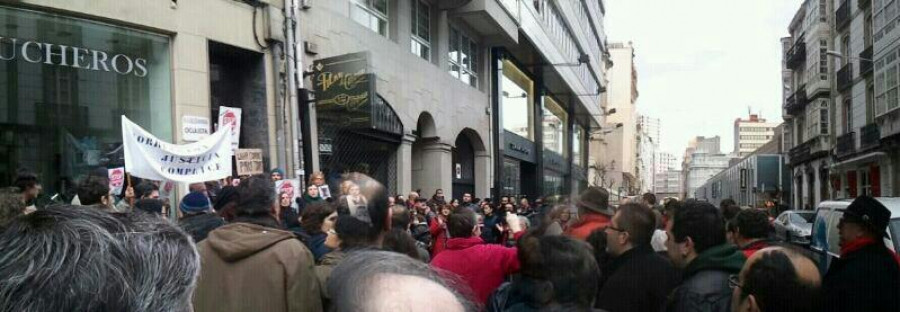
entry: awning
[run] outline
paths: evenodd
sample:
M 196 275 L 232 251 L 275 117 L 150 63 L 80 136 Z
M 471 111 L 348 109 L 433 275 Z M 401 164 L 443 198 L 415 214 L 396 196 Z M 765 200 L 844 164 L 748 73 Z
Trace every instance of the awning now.
M 887 156 L 886 152 L 873 152 L 844 161 L 833 164 L 828 168 L 832 169 L 837 169 L 869 161 L 882 157 Z

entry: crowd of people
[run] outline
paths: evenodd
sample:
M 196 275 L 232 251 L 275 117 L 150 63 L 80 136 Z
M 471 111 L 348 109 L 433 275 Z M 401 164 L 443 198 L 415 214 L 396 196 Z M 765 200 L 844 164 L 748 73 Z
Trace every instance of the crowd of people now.
M 84 177 L 68 204 L 32 205 L 41 188 L 34 174 L 22 174 L 14 187 L 0 191 L 0 311 L 553 311 L 900 311 L 900 257 L 882 243 L 890 213 L 877 201 L 867 196 L 857 198 L 847 209 L 839 224 L 841 255 L 824 273 L 802 248 L 771 240 L 772 224 L 766 211 L 738 207 L 726 200 L 718 207 L 704 201 L 667 199 L 660 203 L 652 193 L 611 204 L 606 189 L 591 186 L 575 199 L 508 197 L 481 200 L 466 192 L 460 199 L 448 198 L 440 188 L 428 199 L 417 191 L 391 197 L 378 182 L 359 174 L 346 176 L 333 197 L 322 173 L 312 174 L 301 196 L 292 196 L 275 188 L 284 173 L 274 169 L 270 175 L 258 175 L 218 184 L 195 183 L 170 213 L 168 201 L 159 198 L 159 185 L 146 180 L 113 195 L 105 176 Z

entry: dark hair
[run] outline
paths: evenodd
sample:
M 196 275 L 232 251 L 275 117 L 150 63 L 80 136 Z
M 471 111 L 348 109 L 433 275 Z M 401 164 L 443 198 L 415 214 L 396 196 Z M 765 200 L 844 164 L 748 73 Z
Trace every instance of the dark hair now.
M 664 209 L 665 215 L 670 217 L 674 216 L 676 210 L 682 206 L 683 202 L 680 201 L 676 199 L 672 199 L 665 204 Z
M 164 204 L 162 200 L 149 198 L 144 198 L 146 199 L 141 199 L 135 202 L 134 205 L 135 209 L 140 210 L 144 212 L 153 214 L 158 215 L 162 213 L 163 208 Z
M 109 196 L 110 191 L 108 178 L 94 175 L 89 175 L 78 185 L 77 194 L 82 205 L 93 205 L 102 203 L 102 198 Z
M 237 189 L 239 196 L 238 204 L 235 210 L 236 217 L 251 217 L 268 216 L 272 211 L 273 204 L 275 203 L 275 195 L 274 184 L 271 178 L 261 174 L 257 174 L 241 181 Z
M 417 197 L 415 201 L 417 203 L 426 203 L 427 201 L 428 200 L 421 197 Z
M 618 212 L 618 218 L 619 226 L 629 234 L 632 243 L 635 247 L 640 246 L 649 246 L 656 227 L 656 219 L 652 210 L 645 205 L 633 203 L 629 203 L 619 207 Z
M 391 207 L 392 213 L 392 229 L 400 229 L 405 230 L 409 229 L 411 221 L 411 217 L 408 208 L 404 205 L 397 204 Z
M 142 213 L 113 213 L 67 205 L 56 205 L 13 220 L 0 234 L 0 277 L 0 292 L 3 298 L 2 311 L 143 311 L 154 312 L 191 310 L 191 300 L 200 267 L 200 259 L 192 241 L 181 229 L 164 219 Z
M 409 256 L 412 258 L 422 260 L 419 258 L 419 254 L 415 240 L 408 231 L 394 227 L 385 237 L 383 241 L 383 250 L 395 252 Z
M 347 250 L 367 247 L 371 245 L 371 241 L 369 235 L 369 229 L 370 225 L 366 222 L 352 216 L 346 215 L 339 216 L 335 222 L 334 229 L 341 241 L 340 248 L 343 250 Z
M 602 229 L 596 229 L 590 233 L 590 235 L 586 238 L 586 242 L 592 247 L 594 257 L 599 267 L 601 267 L 606 264 L 610 257 L 607 251 L 607 245 L 606 232 Z
M 17 188 L 12 187 L 0 189 L 0 226 L 2 226 L 16 217 L 23 214 L 26 208 L 25 204 L 22 200 L 22 197 Z
M 733 199 L 729 198 L 728 198 L 720 201 L 719 207 L 724 209 L 727 206 L 736 206 L 737 204 Z
M 694 244 L 694 249 L 698 254 L 712 247 L 726 243 L 724 224 L 721 214 L 718 209 L 709 203 L 691 199 L 687 201 L 679 208 L 675 212 L 673 220 L 672 233 L 676 242 L 683 242 L 686 238 L 690 237 Z
M 213 207 L 216 211 L 221 213 L 225 209 L 227 205 L 232 203 L 236 204 L 239 200 L 239 195 L 236 187 L 228 185 L 222 188 L 218 193 Z
M 723 218 L 726 221 L 730 221 L 734 219 L 741 211 L 742 210 L 739 206 L 735 205 L 728 205 L 721 207 Z
M 657 204 L 657 199 L 655 195 L 655 194 L 648 192 L 642 195 L 643 200 L 647 202 L 650 206 L 653 206 Z
M 301 220 L 301 226 L 308 234 L 313 235 L 323 233 L 321 229 L 322 225 L 327 217 L 335 212 L 335 209 L 333 205 L 327 202 L 315 202 L 307 205 L 302 213 Z
M 36 186 L 38 182 L 38 179 L 36 174 L 30 171 L 24 170 L 20 170 L 17 174 L 16 178 L 13 185 L 18 188 L 18 192 L 23 192 L 30 188 L 32 188 Z
M 153 191 L 159 191 L 159 187 L 150 181 L 145 180 L 141 182 L 134 187 L 135 194 L 134 194 L 136 198 L 140 199 L 146 196 L 150 196 Z
M 580 308 L 591 308 L 598 290 L 600 271 L 590 247 L 587 243 L 563 236 L 537 236 L 530 232 L 517 242 L 519 260 L 521 264 L 521 274 L 539 282 L 548 283 L 553 287 L 535 287 L 553 293 L 536 293 L 535 298 L 544 298 L 542 304 L 546 306 L 553 303 L 575 305 Z
M 734 220 L 734 224 L 738 233 L 744 238 L 753 239 L 757 239 L 766 238 L 769 233 L 770 224 L 766 213 L 756 209 L 747 209 L 738 213 Z
M 818 306 L 819 300 L 819 288 L 809 281 L 804 281 L 800 279 L 790 257 L 802 257 L 799 253 L 777 249 L 764 252 L 760 258 L 747 267 L 742 284 L 740 288 L 741 298 L 745 298 L 752 294 L 761 311 L 774 312 L 793 312 L 820 311 Z
M 473 230 L 477 223 L 477 218 L 474 212 L 468 209 L 460 209 L 450 215 L 447 221 L 447 228 L 451 238 L 467 238 L 473 236 Z

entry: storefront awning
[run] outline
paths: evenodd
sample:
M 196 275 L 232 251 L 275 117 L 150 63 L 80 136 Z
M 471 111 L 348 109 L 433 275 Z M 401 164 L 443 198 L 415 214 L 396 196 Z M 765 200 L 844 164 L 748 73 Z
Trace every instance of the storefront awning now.
M 838 169 L 865 162 L 874 160 L 878 158 L 886 156 L 887 154 L 883 152 L 873 152 L 844 161 L 833 164 L 828 168 L 833 169 Z

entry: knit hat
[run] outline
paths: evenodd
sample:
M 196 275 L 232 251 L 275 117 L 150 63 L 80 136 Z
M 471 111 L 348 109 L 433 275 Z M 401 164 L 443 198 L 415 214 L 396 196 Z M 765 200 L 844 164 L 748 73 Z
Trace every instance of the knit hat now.
M 211 205 L 209 200 L 205 194 L 197 192 L 191 192 L 183 198 L 179 207 L 183 213 L 200 213 L 205 212 L 209 210 Z

